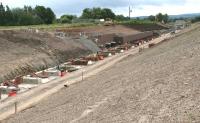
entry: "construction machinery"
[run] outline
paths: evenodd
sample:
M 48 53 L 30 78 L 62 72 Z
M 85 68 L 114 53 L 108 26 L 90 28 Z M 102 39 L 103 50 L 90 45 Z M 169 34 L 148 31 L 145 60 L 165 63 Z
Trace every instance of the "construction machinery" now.
M 114 25 L 114 23 L 112 19 L 111 18 L 107 18 L 104 23 L 104 26 L 110 26 Z

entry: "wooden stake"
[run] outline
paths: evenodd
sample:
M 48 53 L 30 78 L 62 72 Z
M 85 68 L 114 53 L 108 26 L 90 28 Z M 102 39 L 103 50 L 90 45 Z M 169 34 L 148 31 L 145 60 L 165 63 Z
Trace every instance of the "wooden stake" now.
M 83 80 L 83 70 L 82 72 L 82 82 Z
M 2 89 L 0 87 L 0 101 L 2 97 Z
M 15 114 L 17 114 L 17 102 L 15 102 L 14 106 L 15 104 Z

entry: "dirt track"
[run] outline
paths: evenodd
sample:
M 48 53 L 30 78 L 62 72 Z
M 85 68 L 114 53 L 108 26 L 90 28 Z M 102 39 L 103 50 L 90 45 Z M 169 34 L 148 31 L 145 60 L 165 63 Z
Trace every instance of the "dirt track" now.
M 121 122 L 126 123 L 141 122 L 139 123 L 148 122 L 158 123 L 163 122 L 200 122 L 200 92 L 199 88 L 200 72 L 200 36 L 199 38 L 200 28 L 169 41 L 161 44 L 151 49 L 146 50 L 138 55 L 129 57 L 116 64 L 112 67 L 100 73 L 99 75 L 91 77 L 80 83 L 72 85 L 68 88 L 65 88 L 48 98 L 44 99 L 41 103 L 14 116 L 2 122 L 5 123 L 25 123 L 29 122 L 34 123 L 74 123 L 78 122 L 83 123 L 93 123 L 97 122 L 104 123 Z

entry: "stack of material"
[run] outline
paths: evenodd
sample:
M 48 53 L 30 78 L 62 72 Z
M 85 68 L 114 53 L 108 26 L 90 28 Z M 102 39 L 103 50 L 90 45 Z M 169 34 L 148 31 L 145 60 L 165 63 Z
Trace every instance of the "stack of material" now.
M 107 49 L 111 48 L 111 43 L 106 43 L 105 46 Z
M 124 50 L 119 48 L 115 48 L 117 49 L 108 50 L 116 53 L 120 53 L 124 52 Z
M 103 60 L 105 58 L 101 55 L 95 54 L 94 55 L 90 55 L 86 57 L 82 58 L 85 60 L 92 61 L 96 61 Z
M 73 65 L 88 65 L 88 60 L 78 59 L 76 60 L 72 60 L 71 63 Z
M 46 72 L 44 71 L 41 72 L 33 73 L 29 76 L 33 77 L 44 78 L 48 78 L 48 76 Z
M 150 49 L 152 47 L 156 45 L 154 43 L 150 43 L 149 46 Z
M 25 92 L 26 91 L 30 89 L 38 86 L 39 85 L 33 84 L 25 84 L 23 83 L 19 85 L 20 90 L 19 93 Z
M 79 70 L 79 68 L 77 67 L 68 65 L 67 67 L 66 65 L 66 70 L 69 72 L 73 72 Z
M 56 69 L 47 69 L 49 70 L 45 70 L 45 74 L 46 72 L 47 76 L 51 77 L 49 76 L 60 76 L 61 75 L 61 71 Z
M 108 57 L 112 56 L 112 53 L 110 51 L 102 51 L 104 52 L 100 52 L 97 54 L 104 57 Z
M 117 45 L 117 43 L 115 42 L 111 42 L 111 47 L 116 47 Z
M 49 68 L 49 69 L 38 72 L 37 73 L 32 75 L 32 77 L 44 78 L 55 77 L 63 76 L 68 72 L 64 69 L 61 68 L 63 67 L 59 67 L 59 69 L 55 67 L 53 68 Z
M 95 61 L 99 61 L 99 60 L 98 56 L 94 55 L 89 55 L 91 56 L 87 56 L 82 59 L 86 60 L 90 61 L 88 60 Z
M 130 49 L 131 47 L 131 45 L 127 44 L 123 44 L 125 45 L 122 45 L 116 48 L 118 49 L 125 50 L 123 51 Z
M 99 54 L 97 54 L 97 55 L 99 59 L 100 60 L 104 60 L 104 56 Z

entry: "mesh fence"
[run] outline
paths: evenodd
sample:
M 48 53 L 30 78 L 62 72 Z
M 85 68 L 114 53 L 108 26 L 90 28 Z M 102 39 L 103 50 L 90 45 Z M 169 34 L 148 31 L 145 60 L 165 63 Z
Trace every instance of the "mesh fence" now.
M 73 18 L 72 23 L 101 23 L 100 19 L 74 19 Z

